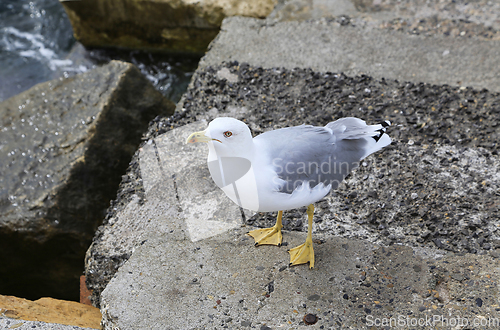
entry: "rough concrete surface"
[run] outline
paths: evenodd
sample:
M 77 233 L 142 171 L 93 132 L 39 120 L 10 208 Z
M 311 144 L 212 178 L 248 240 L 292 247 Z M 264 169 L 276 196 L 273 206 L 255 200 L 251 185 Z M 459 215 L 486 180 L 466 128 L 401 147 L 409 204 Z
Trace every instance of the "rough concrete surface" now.
M 285 0 L 279 2 L 272 13 L 266 18 L 269 23 L 292 21 L 304 21 L 323 18 L 336 21 L 342 25 L 353 25 L 372 29 L 391 30 L 417 35 L 431 36 L 436 35 L 448 36 L 453 38 L 466 39 L 473 37 L 488 40 L 500 40 L 500 30 L 500 5 L 497 1 L 483 0 L 468 1 L 464 0 L 447 1 L 407 0 L 386 0 L 382 1 L 360 0 Z
M 289 268 L 286 247 L 265 246 L 256 248 L 245 234 L 249 228 L 239 228 L 203 241 L 192 242 L 185 236 L 186 230 L 179 218 L 172 218 L 171 232 L 156 234 L 136 251 L 103 292 L 101 304 L 104 329 L 243 329 L 247 328 L 268 329 L 303 329 L 361 328 L 380 323 L 383 318 L 392 318 L 401 322 L 414 322 L 431 318 L 435 315 L 458 318 L 493 320 L 498 314 L 498 303 L 491 291 L 498 291 L 499 269 L 491 268 L 492 258 L 483 256 L 457 262 L 454 257 L 441 257 L 436 261 L 418 256 L 410 248 L 397 245 L 386 247 L 375 246 L 365 241 L 328 236 L 315 236 L 324 239 L 324 243 L 316 245 L 316 259 L 319 264 L 313 271 L 305 267 Z M 288 247 L 300 244 L 306 239 L 304 234 L 286 232 L 284 236 Z M 313 326 L 304 326 L 304 316 L 314 314 L 318 319 Z M 460 288 L 460 283 L 471 283 L 467 290 Z
M 387 130 L 394 142 L 383 151 L 368 157 L 336 191 L 319 203 L 316 214 L 317 230 L 333 234 L 366 239 L 385 244 L 401 243 L 432 248 L 438 247 L 457 252 L 486 252 L 500 248 L 498 221 L 498 192 L 499 186 L 498 131 L 500 94 L 470 89 L 384 80 L 378 81 L 367 76 L 353 77 L 332 73 L 319 73 L 305 69 L 265 69 L 235 63 L 199 70 L 194 77 L 193 87 L 186 92 L 183 105 L 185 121 L 200 119 L 209 121 L 218 116 L 234 116 L 246 121 L 256 135 L 270 129 L 302 124 L 325 125 L 330 121 L 345 116 L 357 116 L 371 122 L 390 120 L 394 125 Z M 303 229 L 306 224 L 303 219 L 305 210 L 285 212 L 284 227 L 291 230 Z M 248 225 L 271 226 L 276 216 L 268 213 L 247 219 Z M 153 123 L 150 132 L 154 133 L 164 122 Z M 228 84 L 226 78 L 230 74 L 235 82 Z
M 94 304 L 100 304 L 105 329 L 177 328 L 200 329 L 334 329 L 395 328 L 494 329 L 500 326 L 499 286 L 500 272 L 498 261 L 500 251 L 498 130 L 500 99 L 498 91 L 498 43 L 495 39 L 498 13 L 494 3 L 469 4 L 462 2 L 385 1 L 370 9 L 371 1 L 341 2 L 353 20 L 338 13 L 318 19 L 320 1 L 285 1 L 279 3 L 296 15 L 310 12 L 312 16 L 275 15 L 264 21 L 240 18 L 228 19 L 202 62 L 173 116 L 153 119 L 141 150 L 135 155 L 105 224 L 99 231 L 88 254 L 87 282 L 95 287 Z M 205 162 L 206 146 L 185 146 L 181 140 L 217 116 L 232 116 L 247 122 L 253 133 L 305 123 L 319 126 L 344 116 L 357 116 L 371 123 L 389 119 L 394 125 L 387 130 L 394 142 L 383 151 L 371 156 L 336 191 L 317 204 L 313 229 L 316 258 L 314 271 L 305 266 L 288 267 L 289 257 L 285 250 L 304 242 L 305 209 L 287 211 L 284 216 L 284 247 L 264 246 L 256 248 L 245 233 L 253 228 L 273 225 L 275 214 L 251 214 L 235 209 L 211 181 Z M 442 26 L 463 27 L 459 17 L 466 14 L 476 23 L 465 33 L 493 31 L 492 37 L 446 35 Z M 405 21 L 422 34 L 415 36 L 411 27 L 397 29 L 394 19 L 406 11 Z M 141 233 L 109 249 L 114 239 L 126 231 Z M 481 68 L 480 54 L 487 54 L 489 64 Z M 151 230 L 139 231 L 135 225 L 147 222 Z M 411 18 L 413 5 L 417 10 L 423 22 Z M 227 231 L 214 235 L 223 224 Z M 491 11 L 480 12 L 480 4 Z
M 127 262 L 122 266 L 101 295 L 101 308 L 104 328 L 201 329 L 261 327 L 278 328 L 302 328 L 305 314 L 314 314 L 320 318 L 314 328 L 360 328 L 387 319 L 405 323 L 433 319 L 438 325 L 438 317 L 451 315 L 455 322 L 462 319 L 495 322 L 499 310 L 497 294 L 500 268 L 492 255 L 456 255 L 443 249 L 415 248 L 394 244 L 385 247 L 362 240 L 315 233 L 317 267 L 311 271 L 306 267 L 288 267 L 289 257 L 285 249 L 299 244 L 306 238 L 304 233 L 284 232 L 284 247 L 266 246 L 255 248 L 252 241 L 244 234 L 252 228 L 237 226 L 242 219 L 234 205 L 224 204 L 204 165 L 206 150 L 182 143 L 187 134 L 206 125 L 202 122 L 184 126 L 152 139 L 140 149 L 139 160 L 143 180 L 156 179 L 145 186 L 144 206 L 131 203 L 137 215 L 133 217 L 126 208 L 119 211 L 89 251 L 113 252 L 107 244 L 133 252 Z M 205 238 L 214 235 L 214 221 L 227 225 L 229 232 L 199 240 L 199 231 L 206 231 Z M 190 198 L 203 201 L 204 212 L 188 204 L 188 208 L 180 207 Z M 91 269 L 98 275 L 102 271 L 102 264 Z M 200 223 L 195 232 L 191 224 L 195 218 Z M 149 225 L 147 232 L 139 229 L 142 225 L 138 221 Z M 167 157 L 157 156 L 163 148 Z M 125 242 L 116 242 L 117 237 L 125 237 Z M 216 215 L 217 210 L 225 210 L 221 217 Z M 134 238 L 123 234 L 126 229 Z

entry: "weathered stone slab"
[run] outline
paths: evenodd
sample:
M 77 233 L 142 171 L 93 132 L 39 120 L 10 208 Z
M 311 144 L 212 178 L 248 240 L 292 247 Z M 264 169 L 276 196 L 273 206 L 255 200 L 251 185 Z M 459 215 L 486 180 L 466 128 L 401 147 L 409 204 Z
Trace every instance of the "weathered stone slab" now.
M 56 80 L 41 84 L 0 104 L 0 250 L 4 252 L 0 256 L 0 293 L 13 294 L 19 287 L 24 288 L 15 295 L 35 298 L 37 294 L 78 300 L 78 278 L 81 272 L 83 256 L 96 228 L 102 220 L 104 211 L 115 194 L 120 180 L 132 156 L 149 121 L 159 114 L 167 115 L 172 113 L 174 105 L 162 96 L 132 64 L 114 61 L 105 66 L 71 78 Z
M 465 0 L 445 1 L 429 1 L 423 0 L 401 1 L 393 0 L 383 1 L 361 0 L 283 0 L 278 3 L 273 11 L 267 18 L 270 22 L 285 21 L 303 21 L 324 18 L 337 21 L 343 25 L 352 25 L 384 30 L 429 36 L 442 34 L 454 38 L 467 38 L 474 37 L 486 40 L 499 40 L 500 16 L 498 3 L 487 0 L 477 0 L 473 2 Z
M 221 32 L 211 45 L 210 50 L 200 62 L 201 67 L 218 64 L 224 62 L 238 61 L 265 68 L 286 68 L 307 67 L 319 72 L 341 72 L 349 76 L 363 74 L 380 79 L 396 79 L 402 81 L 424 82 L 434 84 L 447 84 L 453 86 L 468 86 L 480 89 L 487 88 L 493 91 L 500 91 L 500 76 L 498 70 L 500 40 L 455 39 L 437 35 L 430 38 L 422 36 L 411 36 L 401 33 L 388 33 L 382 30 L 348 26 L 324 19 L 300 22 L 295 21 L 267 24 L 266 21 L 243 17 L 230 17 L 223 21 Z
M 242 225 L 242 211 L 216 189 L 206 166 L 206 161 L 208 152 L 205 148 L 189 145 L 185 142 L 190 133 L 206 129 L 206 122 L 188 125 L 158 137 L 154 141 L 159 158 L 159 162 L 165 170 L 165 174 L 174 176 L 176 188 L 176 196 L 186 222 L 190 240 L 194 242 L 213 236 Z M 147 177 L 151 176 L 145 171 L 141 171 Z M 155 194 L 151 190 L 148 195 Z M 143 163 L 141 160 L 141 169 Z
M 303 243 L 306 233 L 284 232 L 285 247 L 265 246 L 256 248 L 245 234 L 250 228 L 239 228 L 205 240 L 193 242 L 178 234 L 177 228 L 184 225 L 182 217 L 171 217 L 170 231 L 154 233 L 145 244 L 138 247 L 129 260 L 119 269 L 102 294 L 101 307 L 104 329 L 178 329 L 182 328 L 197 329 L 245 328 L 270 329 L 290 328 L 297 329 L 330 329 L 340 327 L 359 329 L 381 326 L 384 319 L 408 329 L 419 320 L 431 319 L 434 326 L 446 325 L 444 319 L 465 319 L 469 322 L 499 322 L 497 298 L 500 269 L 490 256 L 461 257 L 437 255 L 426 250 L 417 255 L 410 247 L 401 246 L 381 247 L 365 241 L 320 235 L 314 235 L 322 244 L 316 243 L 315 250 L 318 266 L 313 270 L 303 267 L 288 267 L 289 257 L 286 248 Z M 307 314 L 316 315 L 317 323 L 307 327 L 303 320 Z M 463 288 L 465 282 L 470 284 L 468 290 Z
M 176 52 L 203 53 L 209 44 L 218 33 L 222 21 L 225 17 L 238 15 L 262 18 L 266 17 L 274 7 L 276 0 L 173 0 L 147 1 L 129 0 L 120 2 L 96 0 L 77 1 L 59 0 L 64 6 L 73 27 L 75 37 L 86 46 L 93 47 L 120 47 L 150 49 L 159 49 Z

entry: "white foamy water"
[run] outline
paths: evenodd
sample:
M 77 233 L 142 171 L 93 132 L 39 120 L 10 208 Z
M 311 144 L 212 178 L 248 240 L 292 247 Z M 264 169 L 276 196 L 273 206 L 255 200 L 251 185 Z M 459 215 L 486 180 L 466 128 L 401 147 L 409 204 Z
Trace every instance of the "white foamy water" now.
M 82 68 L 67 57 L 75 41 L 72 34 L 71 25 L 62 6 L 58 0 L 0 0 L 0 102 L 39 83 L 62 76 L 66 72 L 76 73 Z
M 51 49 L 47 47 L 45 39 L 41 34 L 35 34 L 27 32 L 23 32 L 13 27 L 5 27 L 2 32 L 3 37 L 0 44 L 7 51 L 13 52 L 18 54 L 22 57 L 34 59 L 46 64 L 52 71 L 59 69 L 73 71 L 77 71 L 77 69 L 71 67 L 73 61 L 66 59 L 61 59 L 58 54 Z

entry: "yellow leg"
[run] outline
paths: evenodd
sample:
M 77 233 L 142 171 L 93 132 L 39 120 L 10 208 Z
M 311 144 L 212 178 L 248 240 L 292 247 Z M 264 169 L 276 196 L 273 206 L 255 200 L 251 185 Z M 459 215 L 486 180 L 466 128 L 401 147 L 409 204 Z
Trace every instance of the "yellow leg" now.
M 312 238 L 312 224 L 313 220 L 314 208 L 313 204 L 310 204 L 307 209 L 308 221 L 308 232 L 307 237 L 305 243 L 289 250 L 290 256 L 290 266 L 297 265 L 309 262 L 310 269 L 314 268 L 314 254 Z
M 281 246 L 282 240 L 282 235 L 281 231 L 282 227 L 282 217 L 283 211 L 279 211 L 278 214 L 276 223 L 273 227 L 253 230 L 247 234 L 251 236 L 255 239 L 255 246 L 262 245 L 274 245 Z

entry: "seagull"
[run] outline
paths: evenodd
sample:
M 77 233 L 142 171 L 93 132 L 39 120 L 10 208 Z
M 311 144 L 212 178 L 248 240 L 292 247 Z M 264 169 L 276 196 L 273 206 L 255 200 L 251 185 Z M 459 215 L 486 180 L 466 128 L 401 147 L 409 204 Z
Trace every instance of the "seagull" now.
M 303 125 L 272 130 L 253 137 L 249 128 L 244 122 L 231 117 L 219 117 L 210 122 L 206 130 L 192 133 L 187 139 L 186 143 L 206 142 L 209 149 L 207 164 L 213 181 L 230 199 L 242 208 L 260 212 L 278 212 L 276 223 L 273 227 L 253 230 L 247 233 L 255 239 L 255 246 L 267 244 L 280 246 L 282 242 L 282 221 L 283 211 L 307 206 L 308 230 L 305 243 L 289 250 L 290 258 L 290 266 L 308 263 L 310 268 L 314 268 L 314 253 L 312 237 L 312 228 L 314 209 L 314 203 L 322 199 L 332 190 L 336 189 L 342 181 L 363 159 L 389 145 L 392 141 L 386 133 L 386 128 L 392 124 L 388 120 L 375 125 L 367 125 L 365 121 L 352 117 L 342 118 L 323 126 Z

